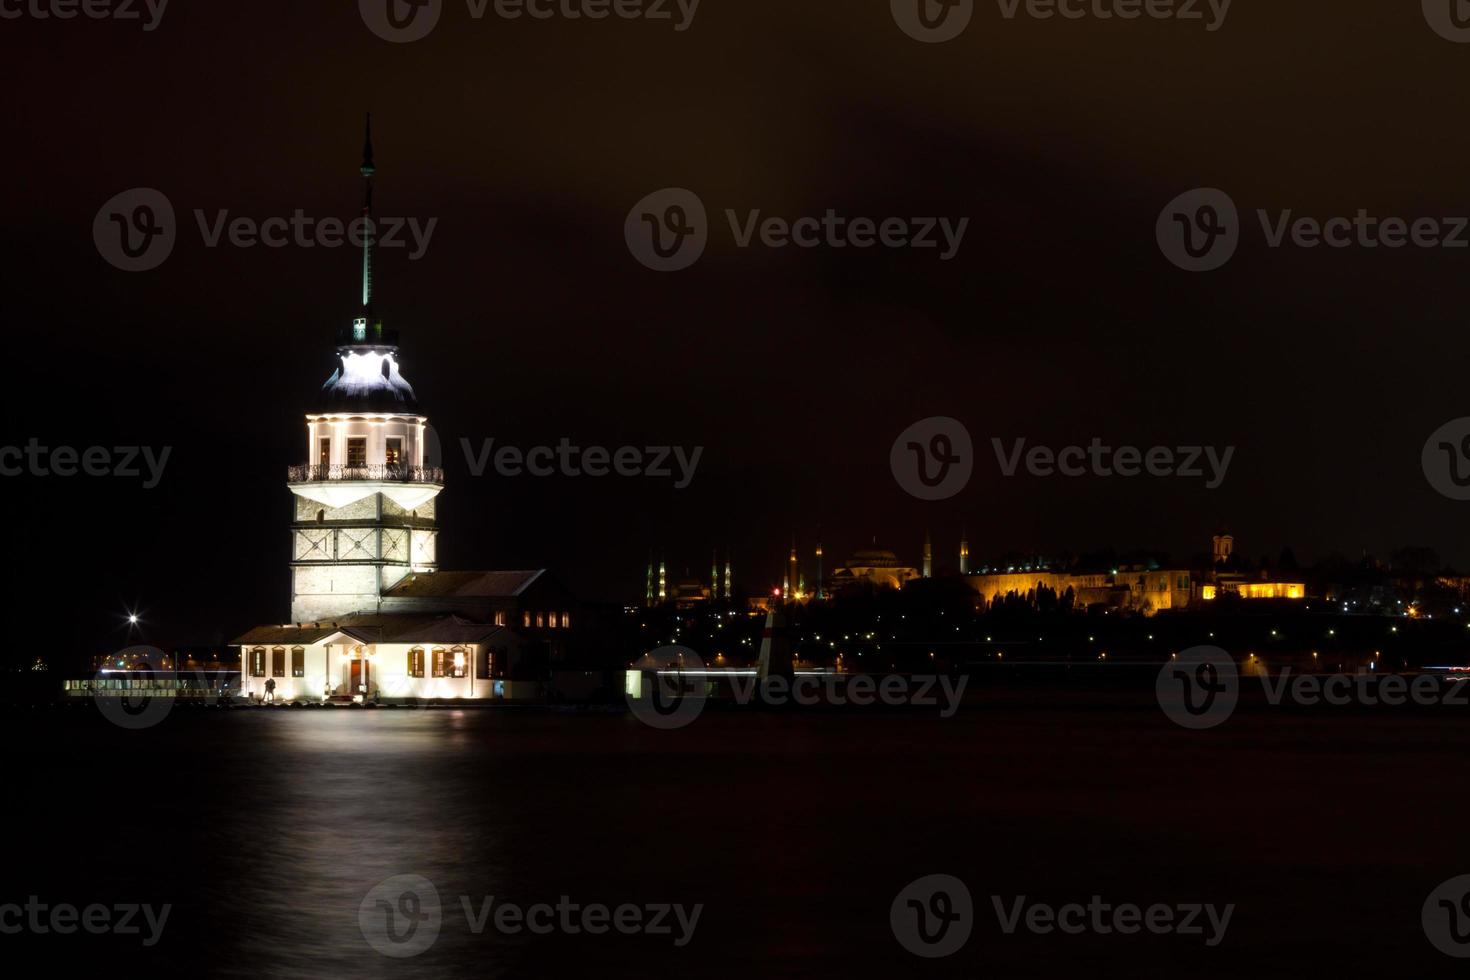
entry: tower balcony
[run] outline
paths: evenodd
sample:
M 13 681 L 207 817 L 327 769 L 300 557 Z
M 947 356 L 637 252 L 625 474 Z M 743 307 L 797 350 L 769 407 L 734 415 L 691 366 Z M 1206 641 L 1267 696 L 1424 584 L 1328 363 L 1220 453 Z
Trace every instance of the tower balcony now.
M 312 483 L 353 482 L 393 483 L 443 485 L 443 469 L 439 467 L 412 466 L 404 464 L 368 464 L 364 465 L 298 465 L 288 467 L 288 483 L 294 485 Z

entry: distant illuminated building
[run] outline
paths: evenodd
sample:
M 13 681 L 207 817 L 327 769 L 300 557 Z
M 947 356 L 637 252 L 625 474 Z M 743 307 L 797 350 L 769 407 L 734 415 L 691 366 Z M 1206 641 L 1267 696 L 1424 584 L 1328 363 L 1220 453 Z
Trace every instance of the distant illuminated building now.
M 959 560 L 959 570 L 961 575 L 965 575 L 969 574 L 969 560 L 970 554 L 966 530 L 962 527 L 962 531 L 960 543 Z
M 834 592 L 857 586 L 900 589 L 909 582 L 920 577 L 919 570 L 902 562 L 893 551 L 875 547 L 859 550 L 840 568 L 835 571 L 830 580 Z
M 1213 536 L 1212 543 L 1213 562 L 1218 565 L 1228 562 L 1232 558 L 1234 539 L 1230 534 L 1221 532 Z
M 930 532 L 926 528 L 924 540 L 922 559 L 922 577 L 926 579 L 932 578 L 933 566 L 932 545 Z

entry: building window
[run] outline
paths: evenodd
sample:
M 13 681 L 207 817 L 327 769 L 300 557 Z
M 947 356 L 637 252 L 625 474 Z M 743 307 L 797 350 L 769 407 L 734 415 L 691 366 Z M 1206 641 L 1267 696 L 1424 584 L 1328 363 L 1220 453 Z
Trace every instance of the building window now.
M 250 658 L 250 673 L 252 677 L 265 677 L 265 652 L 264 648 L 258 647 L 251 650 Z
M 526 628 L 530 628 L 532 624 L 532 617 L 530 611 L 523 612 L 523 626 Z
M 291 676 L 297 678 L 301 678 L 305 676 L 305 652 L 303 647 L 292 647 L 291 656 Z
M 468 657 L 466 651 L 461 647 L 456 647 L 451 651 L 448 666 L 449 676 L 456 678 L 464 678 L 468 676 Z
M 535 615 L 535 626 L 538 628 L 545 628 L 545 615 L 541 612 L 537 612 Z
M 385 459 L 385 463 L 390 466 L 396 466 L 401 462 L 402 452 L 402 439 L 399 437 L 391 437 L 386 439 Z
M 285 677 L 285 656 L 286 652 L 284 648 L 277 647 L 272 650 L 272 677 Z
M 560 624 L 563 629 L 570 628 L 570 614 L 564 611 L 561 615 L 561 620 Z
M 410 677 L 421 678 L 424 676 L 424 652 L 422 648 L 413 648 L 408 653 L 408 673 Z
M 319 440 L 319 465 L 324 466 L 329 466 L 331 462 L 330 452 L 331 444 L 330 438 L 325 437 Z
M 494 625 L 502 627 L 506 625 L 506 616 L 504 611 L 500 610 L 495 613 L 494 620 Z
M 441 678 L 445 676 L 445 651 L 441 648 L 435 648 L 432 652 L 432 676 L 436 678 Z
M 347 457 L 345 462 L 348 467 L 363 467 L 367 465 L 366 437 L 354 437 L 347 440 Z

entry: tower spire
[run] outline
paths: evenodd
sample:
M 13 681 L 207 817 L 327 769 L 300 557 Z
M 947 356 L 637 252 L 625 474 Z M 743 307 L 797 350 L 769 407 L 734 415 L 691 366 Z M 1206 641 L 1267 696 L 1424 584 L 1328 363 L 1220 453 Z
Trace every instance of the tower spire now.
M 364 224 L 362 278 L 362 318 L 369 322 L 372 317 L 373 285 L 373 262 L 375 242 L 375 228 L 373 216 L 373 196 L 375 169 L 372 144 L 371 115 L 370 111 L 366 118 L 363 157 L 360 173 L 364 180 L 364 198 L 362 217 Z

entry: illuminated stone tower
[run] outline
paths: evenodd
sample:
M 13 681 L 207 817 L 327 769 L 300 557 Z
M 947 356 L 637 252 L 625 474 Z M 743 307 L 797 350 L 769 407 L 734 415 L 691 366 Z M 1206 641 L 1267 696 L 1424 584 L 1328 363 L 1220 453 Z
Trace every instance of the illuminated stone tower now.
M 922 577 L 927 579 L 932 577 L 932 545 L 930 532 L 926 529 L 923 546 L 922 569 Z
M 724 568 L 724 598 L 728 600 L 732 597 L 733 593 L 732 578 L 732 564 L 727 549 L 727 559 Z
M 289 468 L 287 485 L 293 495 L 291 621 L 318 622 L 358 612 L 377 612 L 382 593 L 411 573 L 437 569 L 435 499 L 443 487 L 442 470 L 425 466 L 426 417 L 419 413 L 414 390 L 399 372 L 397 334 L 386 330 L 374 311 L 373 152 L 369 117 L 360 171 L 364 184 L 361 307 L 351 325 L 338 333 L 335 370 L 321 389 L 316 409 L 307 415 L 307 463 Z
M 959 570 L 962 575 L 969 574 L 969 562 L 970 554 L 967 536 L 967 532 L 962 525 L 962 534 L 960 543 L 959 562 Z

